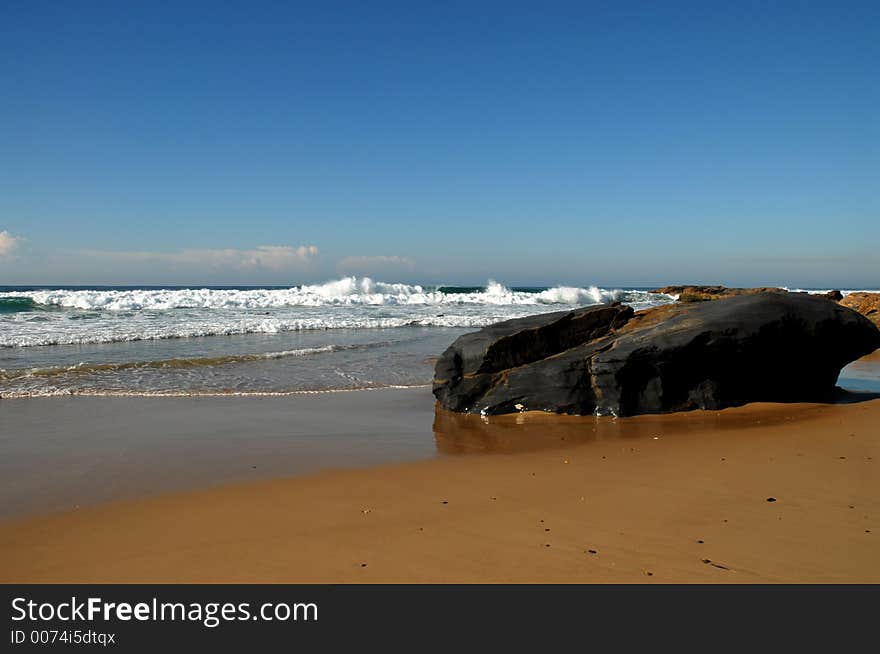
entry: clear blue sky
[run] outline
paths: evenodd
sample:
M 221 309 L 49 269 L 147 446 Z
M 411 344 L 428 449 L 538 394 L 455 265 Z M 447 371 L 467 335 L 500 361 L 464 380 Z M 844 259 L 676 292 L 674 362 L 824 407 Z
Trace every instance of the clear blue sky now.
M 673 282 L 880 287 L 880 2 L 496 2 L 31 2 L 3 2 L 0 15 L 0 283 L 299 283 L 354 273 L 391 281 L 481 283 L 491 277 L 510 284 L 646 285 Z

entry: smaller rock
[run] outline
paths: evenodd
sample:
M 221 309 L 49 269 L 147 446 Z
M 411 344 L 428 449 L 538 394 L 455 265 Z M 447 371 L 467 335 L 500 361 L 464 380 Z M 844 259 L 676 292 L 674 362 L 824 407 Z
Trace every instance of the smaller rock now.
M 838 290 L 836 289 L 822 295 L 824 297 L 833 301 L 839 302 L 844 298 L 843 294 Z
M 680 285 L 678 286 L 668 286 L 650 291 L 651 292 L 678 296 L 678 302 L 685 303 L 709 301 L 721 298 L 742 295 L 748 295 L 766 292 L 776 292 L 785 293 L 784 289 L 773 287 L 739 288 L 731 288 L 723 286 Z
M 852 309 L 865 316 L 876 325 L 880 328 L 880 293 L 859 292 L 849 294 L 840 301 L 841 305 Z

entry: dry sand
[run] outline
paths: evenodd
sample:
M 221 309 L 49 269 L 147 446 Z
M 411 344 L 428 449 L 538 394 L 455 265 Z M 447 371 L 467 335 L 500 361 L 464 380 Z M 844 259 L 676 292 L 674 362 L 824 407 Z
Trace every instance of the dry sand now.
M 614 420 L 525 414 L 491 419 L 438 414 L 433 428 L 441 452 L 469 452 L 425 461 L 225 486 L 0 523 L 0 582 L 880 582 L 880 399 L 847 405 L 757 405 L 721 411 Z

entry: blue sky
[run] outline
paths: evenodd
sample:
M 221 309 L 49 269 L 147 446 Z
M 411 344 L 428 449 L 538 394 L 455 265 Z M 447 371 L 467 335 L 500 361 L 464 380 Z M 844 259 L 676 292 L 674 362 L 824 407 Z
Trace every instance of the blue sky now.
M 390 281 L 480 284 L 490 277 L 510 284 L 647 285 L 678 282 L 880 287 L 880 154 L 878 150 L 880 4 L 873 2 L 602 3 L 512 2 L 47 3 L 4 2 L 0 19 L 0 283 L 221 284 L 300 283 L 359 273 Z

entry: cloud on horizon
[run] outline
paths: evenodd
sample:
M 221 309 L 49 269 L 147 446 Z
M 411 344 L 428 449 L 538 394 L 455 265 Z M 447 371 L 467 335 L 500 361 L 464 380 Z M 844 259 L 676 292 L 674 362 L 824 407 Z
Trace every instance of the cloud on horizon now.
M 22 239 L 23 238 L 14 236 L 4 229 L 3 231 L 0 231 L 0 257 L 6 257 L 11 256 L 12 252 L 17 248 Z
M 248 249 L 227 248 L 217 249 L 185 249 L 173 252 L 109 251 L 81 251 L 86 256 L 125 263 L 155 263 L 197 268 L 242 270 L 247 271 L 267 270 L 278 272 L 304 267 L 310 263 L 318 253 L 318 247 L 313 245 L 294 246 L 278 245 L 263 245 Z

